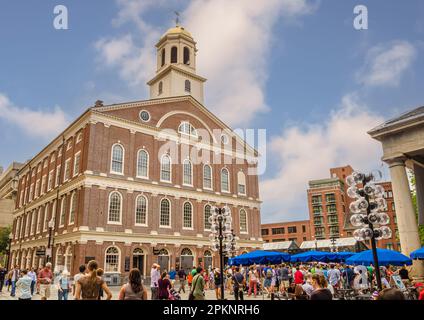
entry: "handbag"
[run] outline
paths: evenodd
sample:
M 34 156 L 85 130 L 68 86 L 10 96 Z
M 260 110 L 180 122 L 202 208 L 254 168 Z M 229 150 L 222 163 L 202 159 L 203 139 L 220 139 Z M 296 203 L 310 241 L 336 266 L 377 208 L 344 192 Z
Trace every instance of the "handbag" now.
M 199 278 L 199 276 L 194 283 L 193 282 L 192 288 L 189 294 L 188 300 L 194 300 L 194 295 L 193 293 L 195 289 L 197 282 Z

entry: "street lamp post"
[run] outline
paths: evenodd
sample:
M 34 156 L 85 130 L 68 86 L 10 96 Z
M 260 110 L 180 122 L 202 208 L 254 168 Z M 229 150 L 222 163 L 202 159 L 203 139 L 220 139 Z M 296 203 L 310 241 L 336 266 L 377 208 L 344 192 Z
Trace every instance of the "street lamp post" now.
M 331 249 L 330 247 L 331 252 L 336 252 L 337 250 L 336 243 L 336 239 L 337 238 L 333 237 L 330 239 L 331 243 Z
M 46 253 L 46 263 L 51 261 L 51 256 L 52 252 L 51 247 L 52 233 L 54 226 L 54 219 L 51 219 L 48 223 L 49 230 L 48 239 L 48 243 Z
M 11 243 L 13 238 L 13 234 L 11 232 L 8 237 L 8 246 L 6 258 L 7 258 L 6 265 L 6 274 L 9 270 L 10 259 L 11 251 Z
M 212 215 L 209 217 L 209 221 L 211 224 L 211 228 L 212 232 L 209 237 L 212 243 L 212 250 L 219 251 L 220 261 L 220 265 L 221 273 L 220 271 L 221 291 L 221 300 L 224 300 L 224 257 L 225 253 L 228 253 L 235 249 L 235 247 L 232 242 L 234 238 L 231 227 L 232 218 L 231 217 L 231 212 L 228 206 L 223 207 L 225 208 L 212 207 L 211 210 Z
M 348 196 L 357 199 L 350 204 L 349 209 L 353 214 L 350 219 L 352 225 L 359 228 L 354 231 L 353 235 L 357 241 L 370 240 L 372 249 L 377 285 L 378 289 L 382 291 L 382 286 L 376 244 L 376 240 L 387 239 L 392 238 L 392 231 L 387 225 L 390 220 L 389 216 L 383 212 L 387 206 L 386 200 L 384 198 L 384 188 L 380 185 L 373 184 L 378 179 L 377 174 L 381 177 L 381 173 L 378 171 L 367 175 L 362 173 L 354 172 L 346 178 L 346 182 L 349 187 L 347 191 Z

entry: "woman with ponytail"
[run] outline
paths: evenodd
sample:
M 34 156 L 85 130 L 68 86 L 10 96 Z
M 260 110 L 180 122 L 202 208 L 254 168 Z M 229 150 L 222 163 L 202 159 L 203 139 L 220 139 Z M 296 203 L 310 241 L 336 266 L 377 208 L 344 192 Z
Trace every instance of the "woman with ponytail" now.
M 327 288 L 327 281 L 323 275 L 314 273 L 312 277 L 312 285 L 314 289 L 315 290 L 311 293 L 310 300 L 332 300 L 332 295 L 331 291 Z
M 111 292 L 104 281 L 97 275 L 98 263 L 94 260 L 90 260 L 87 266 L 88 274 L 82 277 L 77 281 L 76 288 L 75 299 L 78 300 L 82 299 L 83 300 L 98 300 L 100 291 L 101 288 L 107 294 L 107 300 L 111 300 L 112 296 Z

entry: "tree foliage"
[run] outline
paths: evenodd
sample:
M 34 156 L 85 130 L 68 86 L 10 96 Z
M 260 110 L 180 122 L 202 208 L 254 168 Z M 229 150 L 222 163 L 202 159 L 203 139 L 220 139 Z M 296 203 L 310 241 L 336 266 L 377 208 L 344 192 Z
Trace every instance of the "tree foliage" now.
M 9 235 L 11 231 L 11 227 L 2 227 L 4 228 L 0 228 L 0 255 L 1 253 L 5 254 L 7 252 L 9 240 Z

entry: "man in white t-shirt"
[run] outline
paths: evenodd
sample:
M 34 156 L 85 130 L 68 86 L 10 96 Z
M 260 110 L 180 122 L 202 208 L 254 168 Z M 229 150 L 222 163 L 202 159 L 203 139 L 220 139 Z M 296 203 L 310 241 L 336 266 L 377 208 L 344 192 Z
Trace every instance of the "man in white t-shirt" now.
M 160 278 L 160 265 L 159 265 L 155 263 L 152 265 L 151 274 L 150 272 L 151 278 L 151 289 L 152 295 L 151 299 L 154 300 L 158 300 L 159 296 L 158 295 L 158 281 Z

